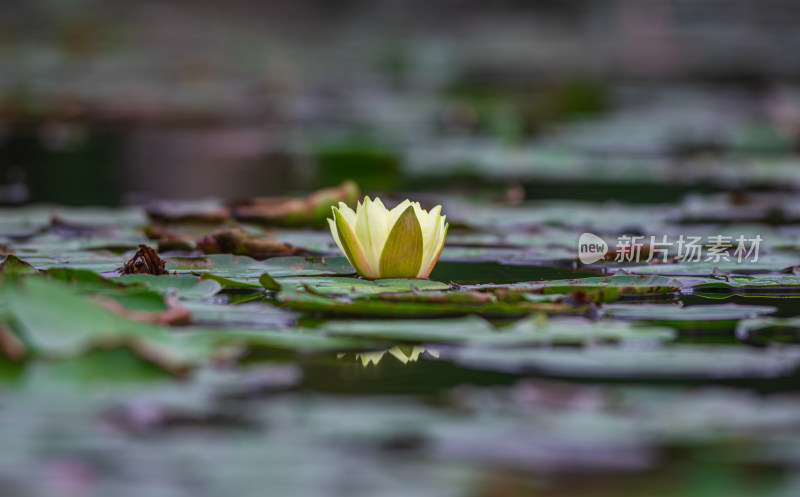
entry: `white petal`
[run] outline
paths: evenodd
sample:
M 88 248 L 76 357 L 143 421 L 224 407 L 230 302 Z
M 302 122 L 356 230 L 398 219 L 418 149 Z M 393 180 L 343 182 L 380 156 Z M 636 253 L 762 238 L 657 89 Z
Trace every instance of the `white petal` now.
M 372 255 L 375 263 L 375 267 L 379 267 L 379 263 L 382 252 L 389 234 L 389 230 L 387 221 L 388 215 L 388 211 L 377 197 L 374 201 L 366 203 L 366 216 L 368 216 L 369 234 L 369 238 L 373 251 Z
M 354 228 L 356 223 L 356 212 L 354 211 L 348 206 L 343 202 L 339 202 L 338 208 L 340 213 L 352 228 Z
M 370 272 L 377 274 L 379 266 L 379 262 L 380 252 L 378 252 L 373 242 L 372 232 L 374 229 L 374 224 L 369 213 L 371 203 L 369 197 L 365 197 L 363 205 L 359 203 L 356 215 L 356 224 L 354 230 L 358 242 L 362 248 L 366 262 L 369 267 Z
M 446 216 L 441 216 L 437 222 L 436 237 L 429 250 L 424 255 L 422 264 L 419 272 L 417 275 L 418 278 L 427 278 L 440 255 L 444 244 L 447 230 Z
M 327 220 L 334 240 L 342 253 L 345 253 L 345 251 L 339 237 L 338 232 L 335 221 L 329 218 Z
M 435 254 L 436 244 L 438 240 L 440 230 L 438 222 L 432 231 L 428 233 L 427 240 L 424 236 L 423 255 L 422 262 L 420 268 L 420 273 L 424 272 L 431 262 Z
M 408 199 L 406 199 L 388 212 L 387 221 L 388 231 L 390 232 L 394 225 L 397 221 L 402 213 L 412 204 Z

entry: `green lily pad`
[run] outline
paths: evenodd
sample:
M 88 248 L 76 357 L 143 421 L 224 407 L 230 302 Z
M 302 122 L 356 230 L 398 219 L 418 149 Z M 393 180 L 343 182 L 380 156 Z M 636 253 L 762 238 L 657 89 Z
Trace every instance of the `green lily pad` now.
M 33 274 L 38 273 L 37 269 L 29 263 L 12 254 L 5 257 L 0 264 L 0 273 L 12 274 L 10 273 L 19 274 Z
M 266 330 L 230 329 L 224 330 L 224 344 L 238 344 L 251 351 L 262 349 L 270 349 L 302 353 L 316 353 L 326 351 L 334 351 L 338 352 L 369 349 L 374 348 L 378 345 L 376 341 L 345 337 L 331 336 L 320 333 L 316 330 L 296 328 L 278 331 Z M 211 335 L 218 335 L 219 330 L 210 329 L 206 331 Z
M 732 380 L 771 379 L 795 376 L 800 372 L 800 349 L 756 349 L 747 347 L 719 346 L 673 345 L 667 348 L 647 348 L 601 347 L 585 349 L 518 349 L 508 350 L 471 347 L 453 352 L 452 358 L 459 363 L 471 367 L 490 370 L 523 373 L 533 373 L 555 377 L 629 380 L 638 382 L 646 380 Z
M 760 274 L 748 276 L 727 276 L 694 284 L 692 287 L 693 293 L 716 292 L 752 294 L 789 294 L 800 293 L 800 276 L 793 274 Z
M 163 294 L 170 293 L 175 293 L 180 299 L 191 300 L 201 300 L 214 296 L 221 290 L 222 286 L 216 281 L 203 279 L 190 275 L 163 275 L 131 274 L 113 278 L 113 280 L 127 284 L 138 283 Z
M 622 267 L 626 272 L 639 275 L 654 274 L 672 276 L 715 276 L 719 274 L 744 274 L 780 271 L 800 265 L 800 257 L 793 254 L 774 253 L 765 255 L 760 255 L 758 261 L 754 262 L 746 260 L 738 262 L 734 259 L 728 261 L 722 260 L 718 262 L 708 261 L 630 266 Z
M 449 285 L 440 282 L 422 279 L 391 279 L 369 280 L 357 278 L 339 277 L 300 277 L 296 278 L 290 277 L 284 277 L 277 280 L 286 294 L 291 294 L 305 288 L 312 292 L 327 295 L 347 295 L 354 296 L 387 293 L 426 291 L 449 289 Z
M 605 315 L 618 319 L 641 321 L 683 329 L 722 330 L 733 330 L 739 321 L 773 313 L 778 309 L 768 306 L 742 305 L 731 303 L 725 304 L 684 306 L 675 304 L 605 304 L 602 309 Z
M 207 271 L 195 273 L 201 280 L 213 280 L 220 284 L 221 288 L 232 289 L 254 289 L 252 290 L 262 289 L 263 287 L 258 281 L 258 279 L 252 278 L 238 278 L 236 279 L 219 276 Z
M 578 318 L 546 319 L 523 319 L 511 326 L 497 329 L 485 320 L 474 315 L 456 319 L 376 321 L 365 320 L 328 322 L 320 328 L 336 336 L 353 336 L 417 343 L 465 343 L 498 346 L 582 345 L 586 344 L 629 341 L 658 342 L 671 340 L 676 335 L 673 330 L 666 328 L 634 326 L 630 323 L 619 321 L 592 321 Z
M 34 377 L 32 381 L 58 385 L 68 384 L 96 388 L 103 385 L 108 385 L 118 388 L 122 384 L 139 385 L 143 383 L 160 382 L 183 374 L 183 369 L 175 369 L 172 364 L 160 364 L 160 358 L 148 356 L 146 351 L 137 349 L 126 343 L 112 346 L 95 347 L 78 356 L 59 361 L 52 361 L 36 364 L 28 374 Z
M 256 260 L 246 256 L 238 256 L 227 254 L 214 254 L 206 256 L 190 257 L 169 257 L 165 258 L 167 270 L 176 271 L 180 273 L 206 271 L 225 278 L 260 278 L 262 274 L 267 273 L 273 277 L 309 275 L 349 275 L 355 272 L 345 257 L 333 257 L 323 258 L 294 256 L 290 257 L 277 257 L 261 261 Z
M 121 317 L 92 301 L 90 297 L 76 294 L 65 284 L 36 277 L 29 277 L 19 284 L 6 282 L 0 289 L 0 294 L 8 306 L 8 311 L 13 320 L 15 332 L 19 332 L 19 337 L 31 350 L 43 356 L 60 358 L 77 356 L 99 344 L 118 343 L 135 344 L 176 364 L 188 364 L 207 358 L 211 352 L 209 342 L 170 333 L 166 328 L 132 321 Z
M 587 310 L 585 305 L 574 306 L 566 303 L 553 302 L 548 299 L 544 301 L 531 301 L 526 299 L 514 302 L 492 301 L 447 302 L 443 303 L 435 302 L 393 301 L 372 298 L 346 299 L 330 297 L 322 294 L 299 289 L 295 291 L 282 291 L 278 298 L 279 303 L 295 311 L 317 315 L 344 317 L 379 317 L 383 318 L 398 317 L 408 318 L 415 317 L 430 317 L 459 316 L 467 314 L 477 314 L 485 316 L 508 317 L 519 317 L 533 313 L 562 314 L 582 314 Z
M 678 292 L 682 286 L 679 280 L 663 276 L 614 275 L 606 277 L 595 277 L 535 282 L 525 282 L 506 285 L 477 285 L 466 288 L 478 289 L 509 288 L 520 291 L 544 294 L 565 294 L 576 293 L 596 302 L 608 302 L 616 300 L 623 296 L 651 296 L 671 294 Z
M 107 251 L 100 252 L 85 252 L 63 253 L 56 255 L 25 254 L 24 257 L 26 261 L 39 270 L 46 270 L 52 268 L 68 267 L 78 269 L 88 269 L 98 273 L 110 273 L 115 271 L 124 264 L 125 258 Z
M 191 313 L 193 326 L 214 327 L 250 327 L 262 329 L 273 328 L 284 328 L 294 325 L 296 321 L 296 316 L 287 311 L 263 302 L 245 303 L 234 305 L 220 305 L 215 303 L 195 302 L 185 302 L 181 304 Z

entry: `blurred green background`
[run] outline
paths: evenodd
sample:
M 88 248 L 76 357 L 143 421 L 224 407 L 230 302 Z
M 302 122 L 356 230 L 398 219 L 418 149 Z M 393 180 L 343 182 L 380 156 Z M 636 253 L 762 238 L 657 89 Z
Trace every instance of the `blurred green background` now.
M 227 200 L 338 184 L 342 178 L 354 178 L 368 191 L 495 188 L 525 197 L 673 200 L 686 192 L 761 187 L 796 188 L 800 183 L 796 154 L 800 132 L 800 6 L 793 1 L 703 0 L 423 1 L 419 0 L 258 2 L 250 0 L 178 2 L 168 1 L 31 0 L 4 7 L 0 20 L 0 205 L 33 202 L 112 205 L 161 198 L 219 197 Z

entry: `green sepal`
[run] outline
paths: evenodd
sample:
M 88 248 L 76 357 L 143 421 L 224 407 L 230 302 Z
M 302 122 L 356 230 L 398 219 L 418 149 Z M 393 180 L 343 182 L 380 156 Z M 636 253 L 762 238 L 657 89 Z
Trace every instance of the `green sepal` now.
M 414 210 L 413 206 L 409 206 L 400 216 L 392 228 L 381 254 L 379 266 L 381 278 L 415 278 L 418 274 L 421 267 L 423 255 L 423 239 L 421 227 Z

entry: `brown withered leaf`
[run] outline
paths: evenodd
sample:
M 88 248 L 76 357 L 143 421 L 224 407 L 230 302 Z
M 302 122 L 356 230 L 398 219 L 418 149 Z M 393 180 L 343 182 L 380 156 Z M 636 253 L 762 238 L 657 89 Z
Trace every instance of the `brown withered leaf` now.
M 132 258 L 124 264 L 125 265 L 117 270 L 120 274 L 142 274 L 165 275 L 170 273 L 165 268 L 165 262 L 158 255 L 154 249 L 144 244 L 140 244 L 139 248 Z
M 190 236 L 178 233 L 161 225 L 155 224 L 144 228 L 144 232 L 148 239 L 153 240 L 157 242 L 157 251 L 162 252 L 174 250 L 187 251 L 191 251 L 195 249 L 195 240 Z
M 0 322 L 0 356 L 4 357 L 15 362 L 20 362 L 26 359 L 28 355 L 25 345 L 10 328 L 7 324 Z
M 227 223 L 232 221 L 229 208 L 222 206 L 214 206 L 213 208 L 201 207 L 188 207 L 176 205 L 169 203 L 157 203 L 147 207 L 146 213 L 153 222 L 169 224 L 178 223 L 203 224 L 217 225 Z
M 258 197 L 246 202 L 231 205 L 231 212 L 234 218 L 240 221 L 250 222 L 268 225 L 294 226 L 323 225 L 331 212 L 331 208 L 341 202 L 352 204 L 358 199 L 360 192 L 358 185 L 351 181 L 346 181 L 336 187 L 321 189 L 303 198 L 283 197 Z
M 208 254 L 225 253 L 237 255 L 245 255 L 257 258 L 281 255 L 293 255 L 308 252 L 305 249 L 275 240 L 263 239 L 248 233 L 238 228 L 228 228 L 216 231 L 199 239 L 197 243 L 197 248 Z
M 78 223 L 64 219 L 58 216 L 52 216 L 48 230 L 54 234 L 63 237 L 85 237 L 102 233 L 107 233 L 111 231 L 111 226 L 100 226 Z

